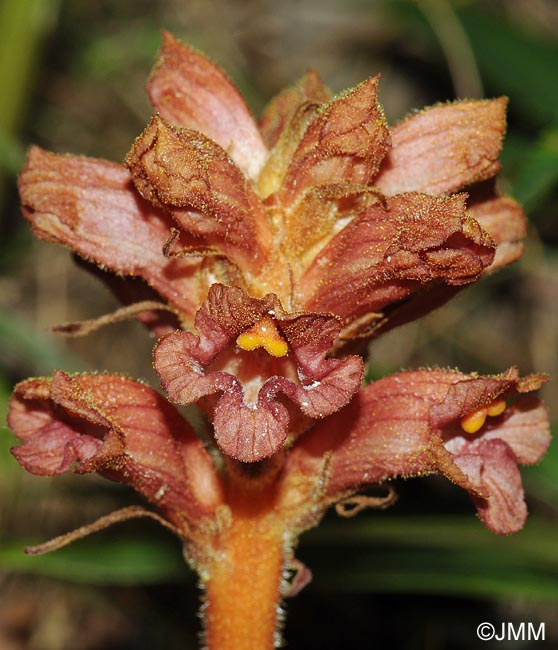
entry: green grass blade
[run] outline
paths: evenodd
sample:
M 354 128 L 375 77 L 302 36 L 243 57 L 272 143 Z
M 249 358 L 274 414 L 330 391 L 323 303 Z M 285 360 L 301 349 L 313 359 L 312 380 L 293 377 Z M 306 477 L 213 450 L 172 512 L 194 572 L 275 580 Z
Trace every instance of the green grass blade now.
M 19 542 L 0 545 L 0 571 L 13 572 L 46 576 L 73 582 L 97 585 L 122 585 L 158 583 L 188 579 L 189 571 L 182 558 L 178 543 L 172 540 L 137 538 L 93 539 L 85 540 L 57 551 L 40 556 L 29 556 L 24 554 L 23 549 L 26 544 Z

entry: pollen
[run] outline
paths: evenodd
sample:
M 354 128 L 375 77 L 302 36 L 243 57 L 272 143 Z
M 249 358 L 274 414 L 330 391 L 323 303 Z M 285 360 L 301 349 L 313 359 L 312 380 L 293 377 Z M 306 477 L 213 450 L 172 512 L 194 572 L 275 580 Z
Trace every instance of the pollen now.
M 274 322 L 270 317 L 266 316 L 245 332 L 239 335 L 236 341 L 237 345 L 242 349 L 247 351 L 251 351 L 262 346 L 266 352 L 272 356 L 277 357 L 284 357 L 288 352 L 288 344 L 280 335 Z
M 461 419 L 461 427 L 465 432 L 469 434 L 473 434 L 479 431 L 485 423 L 487 415 L 487 408 L 483 408 L 474 411 L 469 414 Z

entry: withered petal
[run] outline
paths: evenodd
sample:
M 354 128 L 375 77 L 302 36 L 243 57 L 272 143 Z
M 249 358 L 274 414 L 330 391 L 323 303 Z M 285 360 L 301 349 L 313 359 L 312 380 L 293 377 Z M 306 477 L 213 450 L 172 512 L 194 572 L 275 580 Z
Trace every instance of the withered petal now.
M 396 477 L 441 473 L 470 492 L 485 523 L 498 533 L 515 531 L 517 522 L 509 513 L 508 503 L 522 502 L 523 494 L 506 459 L 502 469 L 497 466 L 504 446 L 516 466 L 518 462 L 535 462 L 546 452 L 550 439 L 548 416 L 537 400 L 522 398 L 472 436 L 465 437 L 460 427 L 461 418 L 501 397 L 509 397 L 538 388 L 545 378 L 539 374 L 520 379 L 514 368 L 501 375 L 482 377 L 461 374 L 455 371 L 431 370 L 408 371 L 386 377 L 363 388 L 345 408 L 317 424 L 297 441 L 287 460 L 286 474 L 309 476 L 323 471 L 323 459 L 329 453 L 327 497 L 333 500 L 367 486 Z M 497 473 L 501 470 L 506 480 L 496 489 Z M 530 441 L 519 441 L 519 433 Z
M 173 223 L 172 218 L 143 201 L 135 190 L 129 173 L 124 167 L 107 161 L 77 156 L 54 154 L 32 146 L 19 179 L 19 189 L 25 217 L 30 221 L 35 235 L 47 241 L 64 244 L 83 257 L 116 273 L 141 277 L 161 295 L 186 316 L 191 316 L 197 307 L 197 289 L 196 272 L 200 264 L 199 260 L 169 260 L 163 256 L 162 249 Z
M 70 375 L 58 370 L 51 379 L 42 378 L 26 380 L 17 385 L 10 403 L 8 423 L 23 444 L 11 450 L 17 460 L 31 473 L 53 475 L 66 471 L 77 462 L 75 470 L 80 473 L 96 472 L 113 480 L 130 485 L 164 513 L 174 525 L 181 529 L 185 520 L 194 521 L 211 513 L 222 500 L 220 484 L 211 459 L 192 429 L 176 409 L 160 395 L 143 384 L 121 376 L 85 374 Z
M 367 208 L 334 237 L 317 256 L 300 281 L 300 303 L 303 308 L 315 311 L 327 311 L 337 314 L 347 321 L 369 314 L 378 314 L 378 319 L 382 320 L 382 312 L 420 292 L 439 285 L 458 286 L 474 282 L 493 259 L 494 247 L 492 240 L 465 211 L 466 195 L 460 194 L 447 197 L 434 197 L 426 194 L 408 193 L 388 198 L 385 206 L 378 203 Z
M 310 187 L 336 183 L 343 183 L 367 185 L 376 173 L 389 147 L 390 140 L 388 127 L 381 107 L 377 100 L 377 88 L 379 76 L 371 78 L 336 98 L 321 110 L 307 128 L 294 154 L 287 170 L 280 193 L 282 200 L 287 206 Z
M 267 150 L 256 123 L 239 92 L 221 68 L 191 47 L 179 41 L 170 33 L 163 31 L 163 42 L 158 61 L 148 81 L 146 88 L 154 109 L 170 122 L 203 133 L 222 147 L 250 178 L 256 178 L 267 157 Z
M 507 97 L 494 100 L 467 100 L 433 106 L 413 115 L 391 128 L 392 148 L 384 160 L 374 183 L 381 191 L 388 195 L 411 191 L 426 192 L 430 194 L 442 194 L 456 191 L 471 183 L 492 177 L 499 171 L 498 157 L 500 153 L 506 128 L 506 115 Z
M 215 407 L 213 424 L 217 443 L 225 453 L 245 462 L 261 460 L 275 453 L 283 443 L 289 431 L 290 415 L 278 398 L 281 392 L 295 403 L 307 417 L 322 418 L 344 406 L 361 385 L 363 373 L 363 362 L 358 356 L 342 360 L 325 358 L 340 327 L 336 318 L 329 315 L 284 313 L 276 296 L 271 294 L 261 299 L 251 298 L 238 288 L 213 285 L 204 304 L 196 316 L 197 336 L 188 332 L 177 332 L 161 337 L 154 350 L 154 366 L 170 399 L 180 404 L 193 403 L 207 395 L 222 393 Z M 210 366 L 216 358 L 234 343 L 236 337 L 271 313 L 276 320 L 277 328 L 288 344 L 290 354 L 272 365 L 266 361 L 266 369 L 272 373 L 260 377 L 257 398 L 248 403 L 242 380 L 227 370 L 211 370 Z M 257 356 L 251 357 L 256 360 L 253 372 L 258 375 Z M 299 381 L 293 381 L 296 372 Z
M 318 72 L 310 68 L 303 77 L 294 85 L 286 88 L 273 98 L 264 109 L 260 121 L 260 130 L 267 145 L 271 149 L 276 145 L 286 125 L 295 111 L 306 102 L 321 104 L 329 101 L 330 93 L 323 84 Z
M 468 206 L 468 212 L 491 236 L 496 244 L 496 255 L 491 265 L 485 269 L 484 273 L 491 273 L 514 262 L 522 256 L 524 248 L 522 240 L 526 237 L 526 218 L 520 205 L 510 197 L 502 196 L 493 196 L 484 200 L 470 202 Z
M 147 200 L 171 210 L 174 218 L 183 230 L 201 238 L 203 243 L 221 250 L 225 256 L 248 270 L 258 270 L 265 262 L 271 241 L 271 231 L 260 202 L 247 179 L 221 147 L 201 133 L 173 126 L 156 114 L 142 134 L 137 139 L 127 157 L 126 162 L 138 191 Z

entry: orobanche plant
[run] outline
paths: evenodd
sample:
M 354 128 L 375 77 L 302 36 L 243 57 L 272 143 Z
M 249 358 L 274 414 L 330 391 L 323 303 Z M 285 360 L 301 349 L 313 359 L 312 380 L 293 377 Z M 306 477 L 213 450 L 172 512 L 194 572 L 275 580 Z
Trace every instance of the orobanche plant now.
M 499 534 L 520 530 L 527 516 L 518 464 L 536 464 L 550 443 L 546 408 L 532 394 L 546 378 L 541 374 L 520 377 L 515 367 L 491 377 L 433 368 L 401 372 L 362 386 L 366 343 L 383 332 L 428 313 L 477 280 L 520 257 L 525 225 L 520 205 L 496 192 L 494 182 L 505 129 L 506 99 L 468 100 L 432 106 L 389 128 L 377 98 L 378 76 L 332 98 L 314 70 L 272 100 L 257 123 L 223 71 L 195 50 L 164 33 L 164 44 L 146 88 L 156 113 L 127 156 L 124 164 L 30 149 L 19 183 L 24 214 L 38 238 L 67 245 L 112 288 L 124 306 L 110 316 L 58 328 L 79 335 L 119 318 L 138 317 L 157 338 L 152 360 L 167 396 L 123 375 L 55 372 L 51 378 L 31 378 L 16 386 L 8 422 L 21 442 L 12 452 L 23 468 L 37 475 L 93 472 L 135 488 L 153 508 L 129 507 L 30 551 L 49 551 L 109 524 L 136 516 L 153 517 L 182 539 L 186 558 L 201 578 L 204 643 L 211 649 L 263 649 L 279 645 L 283 598 L 302 589 L 311 572 L 293 557 L 297 539 L 333 505 L 344 515 L 390 500 L 358 493 L 395 478 L 440 473 L 469 492 L 482 523 Z M 204 412 L 214 445 L 204 444 L 173 404 L 193 404 Z

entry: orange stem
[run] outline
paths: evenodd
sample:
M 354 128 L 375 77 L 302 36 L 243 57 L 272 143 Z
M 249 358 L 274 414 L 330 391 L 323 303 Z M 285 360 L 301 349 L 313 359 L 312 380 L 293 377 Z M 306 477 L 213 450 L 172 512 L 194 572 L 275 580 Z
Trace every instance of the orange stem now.
M 227 500 L 232 516 L 231 524 L 220 536 L 216 551 L 216 557 L 208 567 L 204 611 L 206 643 L 209 650 L 267 650 L 276 647 L 279 620 L 282 576 L 287 551 L 283 526 L 273 511 L 275 492 L 273 485 L 262 485 L 262 480 L 248 479 L 236 474 L 230 481 Z

